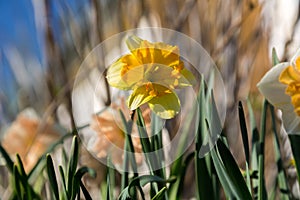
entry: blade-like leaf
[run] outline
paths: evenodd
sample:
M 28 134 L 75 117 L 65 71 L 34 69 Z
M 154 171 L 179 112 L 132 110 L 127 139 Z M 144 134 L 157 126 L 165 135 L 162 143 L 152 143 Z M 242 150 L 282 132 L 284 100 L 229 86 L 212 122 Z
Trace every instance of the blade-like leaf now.
M 17 165 L 15 165 L 13 166 L 13 170 L 14 186 L 14 192 L 17 197 L 17 199 L 22 199 L 22 193 L 23 195 L 21 188 L 21 183 L 20 176 Z
M 225 193 L 228 199 L 233 198 L 234 196 L 233 192 L 234 188 L 233 187 L 235 186 L 232 183 L 230 179 L 227 174 L 226 170 L 222 163 L 222 162 L 217 153 L 217 152 L 216 148 L 213 148 L 211 152 L 212 161 L 213 161 L 216 172 L 221 183 L 223 187 Z M 232 185 L 234 186 L 232 187 L 231 187 Z
M 155 182 L 158 183 L 165 184 L 167 183 L 176 181 L 176 178 L 174 177 L 172 177 L 168 179 L 167 180 L 157 176 L 151 175 L 144 175 L 133 179 L 132 180 L 129 184 L 129 186 L 124 189 L 121 193 L 118 199 L 120 200 L 124 200 L 133 199 L 132 196 L 131 192 L 133 187 L 140 186 L 138 185 L 144 186 L 149 183 Z
M 71 198 L 73 200 L 75 199 L 78 194 L 79 196 L 80 190 L 80 186 L 81 180 L 84 174 L 89 173 L 92 177 L 96 177 L 94 176 L 96 175 L 94 170 L 88 167 L 81 167 L 81 168 L 77 170 L 73 179 L 73 183 L 72 186 L 73 186 Z
M 112 164 L 111 159 L 112 158 L 108 157 L 107 162 L 107 167 L 108 165 L 107 172 L 107 186 L 106 195 L 106 199 L 110 200 L 114 200 L 115 199 L 114 195 L 115 181 L 115 173 L 113 163 Z
M 67 189 L 65 177 L 65 174 L 62 166 L 60 164 L 59 169 L 59 171 L 62 182 L 63 190 L 65 197 L 69 196 L 67 194 Z
M 150 200 L 163 200 L 164 198 L 165 193 L 167 189 L 168 188 L 164 187 Z
M 258 187 L 258 200 L 263 200 L 267 199 L 267 194 L 265 186 L 264 167 L 264 147 L 266 131 L 266 119 L 268 104 L 268 103 L 265 99 L 263 106 L 261 121 L 260 136 L 260 144 L 258 150 L 258 162 L 259 166 L 258 171 L 258 180 L 259 182 Z
M 58 184 L 56 178 L 56 174 L 54 168 L 53 161 L 50 154 L 48 154 L 47 157 L 47 171 L 50 184 L 51 187 L 53 191 L 54 195 L 57 200 L 59 200 L 59 195 Z
M 32 187 L 28 182 L 28 177 L 26 173 L 21 159 L 18 153 L 16 156 L 17 159 L 16 160 L 19 173 L 20 176 L 19 177 L 23 186 L 24 190 L 24 197 L 27 199 L 32 199 L 35 194 L 35 193 Z
M 2 146 L 0 143 L 0 151 L 6 162 L 6 165 L 8 169 L 12 174 L 14 170 L 14 164 L 9 155 L 6 151 Z
M 75 175 L 77 166 L 79 151 L 79 146 L 78 141 L 76 136 L 74 136 L 73 139 L 71 150 L 70 161 L 69 159 L 68 168 L 68 174 L 67 185 L 67 189 L 69 197 L 70 198 L 73 193 L 73 188 L 74 190 L 73 183 L 73 179 Z
M 86 200 L 92 200 L 92 198 L 89 193 L 88 191 L 82 182 L 81 180 L 80 183 L 80 187 Z
M 196 148 L 195 157 L 195 162 L 196 184 L 196 194 L 198 199 L 208 199 L 212 196 L 209 195 L 212 193 L 211 180 L 210 178 L 205 160 L 205 158 L 200 158 L 200 153 L 201 147 L 203 140 L 202 136 L 203 137 L 207 131 L 205 121 L 206 110 L 205 107 L 206 98 L 205 97 L 205 85 L 203 75 L 201 78 L 200 88 L 198 96 L 199 112 L 199 123 L 196 138 L 195 144 Z
M 249 150 L 248 135 L 246 123 L 244 112 L 243 106 L 241 101 L 239 101 L 238 112 L 239 110 L 239 115 L 240 127 L 243 141 L 245 157 L 246 158 L 246 162 L 249 163 Z
M 171 184 L 170 185 L 169 190 L 168 188 L 169 195 L 168 195 L 170 199 L 174 199 L 179 198 L 182 193 L 184 182 L 185 177 L 187 170 L 187 168 L 190 162 L 192 161 L 195 156 L 195 152 L 191 152 L 181 164 L 181 169 L 176 175 L 174 174 L 177 178 L 175 183 Z M 206 180 L 204 178 L 206 177 L 203 177 L 203 180 Z M 206 181 L 202 181 L 204 182 Z
M 47 150 L 38 160 L 34 166 L 28 174 L 28 178 L 30 178 L 35 172 L 39 174 L 40 174 L 40 172 L 39 170 L 43 169 L 46 162 L 42 162 L 45 161 L 46 157 L 47 154 L 53 152 L 56 148 L 62 144 L 63 144 L 64 140 L 74 135 L 70 133 L 63 135 L 58 141 L 57 141 L 50 146 Z
M 299 183 L 300 181 L 300 144 L 299 146 L 300 142 L 300 135 L 289 135 L 289 138 L 290 140 L 293 153 L 296 166 L 298 177 Z
M 244 200 L 248 199 L 252 199 L 251 195 L 246 184 L 246 183 L 234 158 L 229 150 L 223 142 L 219 140 L 217 144 L 219 153 L 222 161 L 226 170 L 226 172 L 229 176 L 232 182 L 235 187 L 235 192 L 233 192 L 237 194 L 237 197 L 239 197 Z
M 278 56 L 277 57 L 277 53 L 274 47 L 272 50 L 272 65 L 274 66 L 278 64 L 280 62 Z

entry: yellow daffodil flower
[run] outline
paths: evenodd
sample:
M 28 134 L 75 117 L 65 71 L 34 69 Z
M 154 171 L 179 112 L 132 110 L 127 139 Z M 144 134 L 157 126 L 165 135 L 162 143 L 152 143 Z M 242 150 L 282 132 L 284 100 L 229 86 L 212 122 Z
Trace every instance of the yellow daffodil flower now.
M 279 63 L 279 64 L 275 66 L 269 71 L 266 74 L 258 84 L 258 87 L 260 91 L 271 104 L 280 109 L 281 109 L 284 126 L 288 134 L 300 134 L 300 48 L 290 62 Z
M 179 49 L 177 46 L 173 46 L 159 42 L 155 43 L 151 43 L 136 36 L 131 36 L 126 41 L 127 45 L 130 50 L 130 54 L 125 55 L 120 58 L 109 67 L 107 71 L 107 79 L 109 84 L 114 87 L 124 90 L 133 90 L 133 92 L 128 99 L 127 103 L 129 108 L 133 110 L 146 103 L 148 103 L 150 109 L 160 117 L 166 119 L 172 118 L 180 111 L 180 102 L 174 90 L 190 86 L 191 86 L 196 82 L 194 75 L 184 67 L 184 64 L 179 55 Z

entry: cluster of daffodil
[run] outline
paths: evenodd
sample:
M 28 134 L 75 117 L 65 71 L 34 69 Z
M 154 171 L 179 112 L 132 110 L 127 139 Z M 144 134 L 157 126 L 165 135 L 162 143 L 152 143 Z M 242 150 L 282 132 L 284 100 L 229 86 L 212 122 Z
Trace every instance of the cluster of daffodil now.
M 261 92 L 269 102 L 282 111 L 282 115 L 284 126 L 288 134 L 300 134 L 300 48 L 290 62 L 286 62 L 280 63 L 275 66 L 269 71 L 266 74 L 258 84 L 258 87 Z
M 161 118 L 168 119 L 173 118 L 180 110 L 180 102 L 178 96 L 173 90 L 191 86 L 196 82 L 194 75 L 184 67 L 184 64 L 179 55 L 179 49 L 178 47 L 159 42 L 155 43 L 151 43 L 136 36 L 130 36 L 126 41 L 126 42 L 131 54 L 124 55 L 116 61 L 108 68 L 107 75 L 108 83 L 112 86 L 122 90 L 133 90 L 127 101 L 128 106 L 132 111 L 144 104 L 147 103 L 152 111 Z

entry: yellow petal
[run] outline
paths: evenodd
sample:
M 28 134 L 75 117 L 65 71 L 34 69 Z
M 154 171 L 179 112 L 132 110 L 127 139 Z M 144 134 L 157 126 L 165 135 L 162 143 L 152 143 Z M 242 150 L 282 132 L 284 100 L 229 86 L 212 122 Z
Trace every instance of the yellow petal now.
M 150 42 L 146 40 L 142 40 L 142 39 L 136 36 L 131 36 L 126 41 L 127 45 L 131 52 L 136 58 L 140 62 L 144 64 L 154 63 L 161 64 L 175 68 L 180 66 L 179 51 L 178 47 L 176 46 L 169 45 L 161 42 L 153 43 Z
M 172 68 L 177 67 L 184 67 L 182 66 L 178 66 L 182 63 L 180 63 L 179 54 L 179 50 L 177 46 L 174 46 L 168 45 L 164 43 L 159 42 L 151 45 L 150 51 L 152 60 L 152 63 L 156 63 L 161 64 L 172 67 Z M 146 46 L 144 47 L 142 45 L 147 43 L 145 41 L 143 44 L 142 42 L 141 48 L 147 48 Z
M 152 83 L 147 83 L 135 89 L 131 95 L 129 97 L 127 101 L 128 106 L 131 110 L 135 110 L 136 109 L 140 106 L 146 103 L 151 100 L 151 99 L 155 97 L 155 95 Z
M 290 84 L 295 81 L 298 82 L 300 82 L 300 73 L 297 69 L 292 66 L 288 66 L 288 67 L 284 69 L 280 75 L 279 80 L 282 83 L 286 84 Z
M 184 69 L 179 72 L 183 75 L 185 82 L 187 82 L 187 85 L 185 86 L 191 86 L 195 84 L 196 84 L 197 81 L 196 80 L 195 75 L 194 77 L 193 73 L 186 69 Z
M 144 41 L 140 38 L 134 35 L 129 36 L 126 40 L 127 47 L 128 47 L 130 51 L 132 51 L 138 48 L 140 48 L 141 42 Z
M 161 95 L 151 99 L 148 103 L 148 104 L 150 108 L 155 114 L 164 119 L 169 119 L 173 118 L 179 113 L 180 109 L 180 102 L 178 96 L 171 90 L 165 87 L 161 86 L 158 85 L 157 87 L 159 91 L 160 89 Z
M 114 87 L 124 90 L 128 90 L 132 88 L 132 86 L 138 82 L 143 79 L 144 71 L 144 66 L 137 62 L 137 60 L 130 54 L 129 54 L 122 57 L 115 62 L 108 68 L 107 75 L 107 79 L 109 84 Z
M 192 73 L 190 72 L 186 69 L 184 69 L 179 72 L 168 66 L 157 64 L 153 64 L 151 68 L 147 68 L 149 69 L 145 72 L 145 80 L 149 81 L 153 83 L 159 84 L 172 89 L 179 88 L 187 87 L 188 86 L 192 86 L 196 81 Z
M 298 87 L 298 92 L 292 96 L 291 97 L 292 103 L 295 109 L 295 111 L 299 117 L 300 115 L 300 92 Z

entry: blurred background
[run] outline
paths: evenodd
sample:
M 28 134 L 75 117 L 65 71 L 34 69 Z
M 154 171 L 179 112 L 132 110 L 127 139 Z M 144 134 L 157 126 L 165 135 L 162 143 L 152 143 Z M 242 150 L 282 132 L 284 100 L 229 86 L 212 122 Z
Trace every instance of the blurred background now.
M 236 159 L 242 165 L 245 155 L 240 151 L 242 142 L 237 124 L 238 117 L 237 112 L 238 101 L 246 102 L 247 98 L 251 102 L 259 122 L 262 98 L 256 87 L 257 82 L 271 66 L 271 57 L 272 47 L 276 48 L 280 61 L 287 61 L 300 46 L 299 4 L 299 0 L 233 0 L 229 1 L 213 0 L 67 0 L 60 1 L 48 0 L 32 0 L 30 1 L 0 1 L 0 106 L 0 129 L 2 138 L 20 112 L 27 108 L 31 108 L 41 121 L 57 124 L 67 130 L 71 130 L 74 125 L 72 114 L 71 93 L 76 73 L 84 59 L 94 47 L 114 34 L 130 29 L 140 27 L 162 27 L 171 29 L 184 33 L 201 44 L 210 55 L 220 70 L 225 84 L 227 95 L 227 119 L 225 123 L 225 133 L 229 139 L 229 144 Z M 271 187 L 274 181 L 274 172 L 277 168 L 272 151 L 266 160 L 267 189 Z M 286 141 L 282 139 L 284 158 L 288 166 L 290 155 L 289 145 L 285 145 Z M 105 96 L 110 93 L 104 89 L 103 105 L 108 105 L 110 97 Z M 291 184 L 294 184 L 296 175 L 291 172 Z M 298 192 L 297 185 L 293 191 L 297 197 Z

